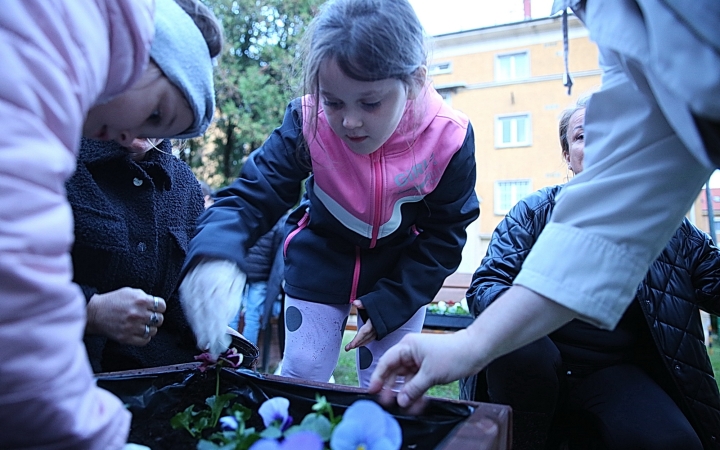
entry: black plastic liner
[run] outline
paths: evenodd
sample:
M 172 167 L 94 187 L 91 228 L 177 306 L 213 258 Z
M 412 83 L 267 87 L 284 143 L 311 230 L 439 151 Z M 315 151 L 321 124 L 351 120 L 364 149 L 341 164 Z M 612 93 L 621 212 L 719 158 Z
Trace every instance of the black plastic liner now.
M 205 408 L 204 399 L 215 394 L 216 372 L 214 368 L 204 372 L 194 369 L 180 369 L 177 365 L 163 368 L 140 371 L 98 375 L 98 385 L 114 393 L 126 404 L 133 415 L 129 442 L 146 445 L 153 450 L 194 448 L 194 441 L 186 430 L 172 430 L 169 419 L 193 403 L 196 411 Z M 223 368 L 220 372 L 220 394 L 231 392 L 237 395 L 236 401 L 255 412 L 247 424 L 259 430 L 263 429 L 262 421 L 256 411 L 267 398 L 281 396 L 290 400 L 290 412 L 295 424 L 299 424 L 315 403 L 317 394 L 324 396 L 332 404 L 335 414 L 342 414 L 355 401 L 362 398 L 373 398 L 363 390 L 356 388 L 292 380 L 285 378 L 261 375 L 248 370 L 235 370 Z M 473 413 L 474 408 L 469 405 L 436 399 L 430 399 L 422 414 L 416 416 L 405 414 L 398 408 L 388 410 L 399 422 L 403 435 L 403 449 L 425 450 L 440 447 L 444 438 Z

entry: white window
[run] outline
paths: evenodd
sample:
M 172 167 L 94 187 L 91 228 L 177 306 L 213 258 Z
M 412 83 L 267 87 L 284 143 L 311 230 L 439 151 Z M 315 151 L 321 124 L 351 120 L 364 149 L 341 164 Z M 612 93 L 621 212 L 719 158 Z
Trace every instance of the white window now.
M 428 68 L 428 75 L 431 76 L 441 74 L 452 73 L 452 62 L 443 62 L 439 63 L 430 64 Z
M 498 116 L 496 120 L 495 145 L 499 148 L 523 146 L 527 146 L 531 144 L 531 137 L 530 118 L 529 114 L 518 114 L 520 115 Z
M 530 76 L 529 57 L 528 53 L 527 51 L 521 52 L 509 54 L 497 55 L 495 59 L 495 75 L 496 81 L 507 81 L 527 78 Z
M 530 180 L 513 180 L 509 181 L 495 181 L 494 198 L 494 213 L 500 215 L 504 215 L 521 199 L 531 193 L 531 185 Z

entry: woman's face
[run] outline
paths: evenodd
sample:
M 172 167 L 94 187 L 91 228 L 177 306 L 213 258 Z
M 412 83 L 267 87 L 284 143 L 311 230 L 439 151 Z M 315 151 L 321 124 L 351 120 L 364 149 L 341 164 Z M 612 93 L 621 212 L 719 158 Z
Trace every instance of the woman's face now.
M 182 92 L 169 81 L 160 70 L 155 63 L 151 61 L 145 73 L 131 88 L 107 103 L 91 108 L 85 121 L 83 131 L 85 137 L 101 140 L 113 140 L 126 147 L 130 147 L 136 138 L 157 138 L 170 137 L 180 134 L 191 126 L 194 118 L 193 113 Z
M 584 127 L 585 109 L 581 109 L 572 114 L 569 120 L 567 132 L 567 139 L 569 150 L 564 156 L 570 170 L 575 174 L 581 173 L 583 169 L 584 149 Z

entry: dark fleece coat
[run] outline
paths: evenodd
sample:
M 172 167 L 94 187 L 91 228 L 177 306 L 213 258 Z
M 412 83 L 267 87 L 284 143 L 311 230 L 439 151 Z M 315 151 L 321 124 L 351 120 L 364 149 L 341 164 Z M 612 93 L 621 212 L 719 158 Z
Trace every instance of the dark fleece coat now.
M 171 144 L 167 139 L 158 146 L 164 153 L 151 149 L 143 161 L 136 162 L 130 159 L 128 152 L 117 144 L 83 139 L 76 172 L 66 183 L 68 198 L 72 207 L 75 223 L 75 241 L 72 251 L 74 281 L 80 285 L 88 302 L 95 293 L 105 293 L 125 287 L 137 288 L 166 300 L 165 319 L 156 336 L 144 347 L 124 345 L 103 337 L 86 335 L 85 342 L 94 372 L 134 369 L 194 361 L 193 356 L 198 353 L 193 334 L 185 318 L 179 302 L 177 287 L 181 268 L 186 255 L 188 243 L 194 234 L 197 219 L 204 209 L 200 185 L 190 169 L 184 162 L 171 155 Z

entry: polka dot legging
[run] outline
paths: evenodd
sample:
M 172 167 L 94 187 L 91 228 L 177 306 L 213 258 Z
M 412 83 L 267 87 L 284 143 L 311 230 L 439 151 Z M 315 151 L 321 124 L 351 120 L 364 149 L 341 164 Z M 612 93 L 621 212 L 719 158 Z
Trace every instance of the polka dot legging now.
M 329 380 L 337 364 L 342 344 L 342 337 L 352 305 L 331 305 L 299 300 L 286 295 L 285 302 L 285 350 L 281 372 L 282 376 L 325 382 Z M 361 387 L 367 387 L 378 360 L 384 352 L 398 342 L 408 333 L 422 331 L 426 307 L 422 307 L 403 326 L 379 340 L 375 340 L 364 346 L 357 349 L 356 360 L 359 383 Z M 363 320 L 358 316 L 358 329 L 362 328 Z

